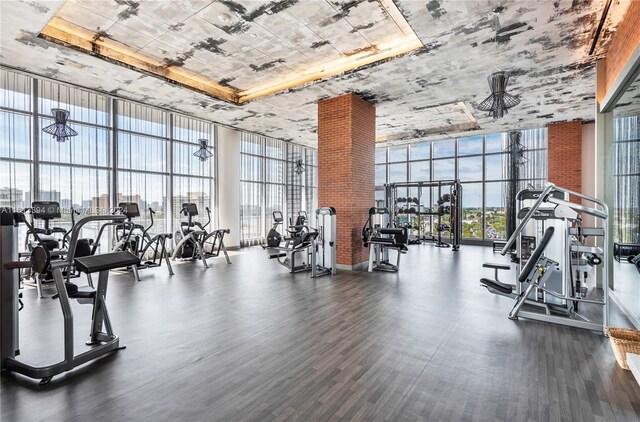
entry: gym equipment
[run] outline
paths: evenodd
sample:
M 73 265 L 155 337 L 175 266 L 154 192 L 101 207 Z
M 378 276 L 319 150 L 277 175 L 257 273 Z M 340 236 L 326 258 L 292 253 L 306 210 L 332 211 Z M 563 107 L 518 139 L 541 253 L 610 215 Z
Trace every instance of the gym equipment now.
M 282 212 L 278 211 L 275 211 L 271 214 L 273 215 L 274 223 L 267 235 L 267 246 L 272 247 L 278 247 L 282 241 L 282 236 L 277 230 L 278 226 L 283 223 L 283 219 Z
M 409 244 L 419 244 L 425 242 L 433 242 L 438 247 L 451 247 L 453 251 L 459 251 L 460 241 L 462 237 L 462 186 L 458 180 L 441 180 L 443 181 L 421 182 L 393 183 L 385 185 L 386 206 L 390 211 L 389 218 L 393 227 L 409 227 Z M 399 189 L 411 189 L 418 192 L 418 197 L 397 197 Z M 432 192 L 436 194 L 435 204 L 431 204 Z M 427 202 L 423 205 L 423 199 Z
M 509 265 L 485 263 L 483 267 L 496 269 L 495 279 L 481 278 L 481 283 L 489 292 L 512 298 L 516 301 L 508 318 L 516 320 L 520 317 L 597 331 L 604 333 L 608 322 L 608 282 L 607 275 L 609 234 L 605 227 L 609 215 L 607 206 L 600 200 L 550 184 L 543 191 L 524 189 L 518 193 L 519 209 L 517 216 L 520 221 L 516 229 L 500 251 L 503 256 L 509 253 L 515 244 L 516 255 L 513 260 L 518 263 L 516 285 L 502 282 L 497 277 L 498 271 L 510 269 Z M 603 265 L 602 292 L 594 286 L 589 289 L 587 277 L 594 265 Z M 602 321 L 593 321 L 586 316 L 582 307 L 595 307 L 602 310 Z M 581 214 L 587 214 L 601 220 L 597 227 L 583 227 Z M 569 202 L 569 195 L 576 197 L 592 206 Z M 604 247 L 592 246 L 591 238 L 600 239 Z M 539 308 L 539 312 L 524 309 L 525 304 Z
M 34 201 L 31 208 L 23 210 L 30 213 L 30 223 L 25 217 L 23 222 L 28 228 L 25 240 L 25 248 L 27 252 L 18 253 L 20 258 L 28 259 L 35 248 L 39 246 L 46 248 L 49 254 L 56 259 L 61 259 L 66 256 L 70 233 L 76 223 L 74 216 L 80 213 L 70 208 L 71 222 L 71 230 L 58 227 L 51 227 L 51 220 L 61 218 L 62 212 L 59 203 L 54 201 Z M 54 283 L 52 270 L 47 268 L 42 272 L 37 274 L 29 268 L 24 268 L 21 274 L 21 279 L 25 284 L 36 287 L 39 299 L 44 297 L 43 291 L 44 283 Z M 74 258 L 90 255 L 92 239 L 79 239 L 75 251 Z M 68 282 L 70 278 L 80 276 L 72 266 L 64 270 L 64 274 Z M 35 220 L 44 220 L 44 227 L 40 228 L 35 226 Z M 88 276 L 90 285 L 92 279 Z
M 400 266 L 400 258 L 402 254 L 406 254 L 408 250 L 407 246 L 408 242 L 408 230 L 406 227 L 396 228 L 389 227 L 389 209 L 373 207 L 369 211 L 369 217 L 362 230 L 362 235 L 364 246 L 369 248 L 369 253 L 368 272 L 376 271 L 385 271 L 394 272 L 399 270 Z M 389 260 L 389 251 L 394 250 L 396 254 L 396 261 L 394 265 Z
M 261 245 L 267 251 L 269 259 L 276 259 L 278 263 L 286 267 L 292 273 L 306 271 L 312 271 L 311 278 L 329 274 L 336 274 L 336 221 L 335 208 L 329 207 L 316 209 L 316 229 L 312 230 L 306 224 L 306 214 L 303 210 L 298 214 L 295 225 L 290 225 L 286 232 L 290 235 L 283 240 L 287 241 L 284 246 L 279 246 L 282 238 L 276 229 L 283 222 L 282 213 L 278 211 L 273 212 L 274 224 L 267 236 L 267 245 Z
M 205 268 L 209 268 L 206 259 L 219 256 L 221 249 L 224 254 L 228 264 L 231 264 L 224 242 L 224 235 L 229 233 L 230 229 L 217 229 L 207 233 L 206 227 L 211 223 L 211 213 L 208 207 L 205 208 L 208 216 L 208 220 L 206 224 L 202 224 L 192 219 L 199 214 L 196 203 L 183 203 L 181 211 L 183 215 L 188 217 L 188 221 L 181 223 L 180 230 L 176 231 L 174 239 L 176 246 L 172 255 L 172 261 L 178 258 L 185 259 L 201 259 Z
M 166 246 L 166 241 L 172 239 L 171 233 L 162 233 L 152 237 L 148 233 L 154 223 L 154 216 L 156 212 L 150 207 L 148 209 L 150 217 L 150 223 L 146 228 L 141 225 L 133 223 L 132 219 L 140 216 L 140 211 L 137 203 L 133 202 L 121 202 L 118 206 L 121 213 L 126 216 L 127 220 L 124 224 L 119 224 L 115 226 L 114 232 L 116 243 L 114 250 L 128 251 L 138 257 L 141 261 L 137 268 L 137 270 L 162 266 L 163 259 L 166 263 L 169 275 L 174 275 Z M 135 274 L 138 282 L 140 280 L 138 270 Z
M 628 258 L 628 262 L 634 265 L 640 274 L 640 254 L 639 254 L 635 256 L 629 256 Z
M 24 215 L 5 208 L 0 210 L 0 230 L 2 235 L 0 242 L 0 308 L 1 316 L 0 329 L 0 362 L 1 368 L 19 373 L 35 379 L 41 379 L 40 386 L 48 383 L 53 376 L 68 371 L 111 352 L 125 348 L 114 333 L 106 305 L 106 298 L 109 270 L 130 265 L 137 265 L 139 259 L 128 252 L 117 252 L 73 259 L 82 227 L 89 222 L 109 220 L 123 221 L 125 216 L 89 216 L 82 219 L 75 225 L 70 236 L 68 252 L 65 259 L 53 259 L 46 247 L 40 245 L 34 248 L 28 261 L 18 261 L 18 224 L 26 221 Z M 19 281 L 16 269 L 30 268 L 38 274 L 50 267 L 53 271 L 54 280 L 64 319 L 64 360 L 47 366 L 34 366 L 15 359 L 19 354 Z M 74 349 L 74 327 L 73 314 L 69 299 L 76 299 L 80 303 L 88 303 L 93 305 L 92 320 L 88 344 L 94 347 L 75 356 Z M 87 274 L 99 272 L 97 289 L 79 289 L 75 284 L 65 283 L 62 270 L 72 266 Z
M 312 253 L 312 277 L 330 274 L 335 275 L 337 271 L 336 257 L 337 246 L 336 242 L 337 238 L 337 233 L 336 210 L 332 207 L 324 207 L 316 209 L 316 231 L 319 233 L 313 247 L 316 251 Z

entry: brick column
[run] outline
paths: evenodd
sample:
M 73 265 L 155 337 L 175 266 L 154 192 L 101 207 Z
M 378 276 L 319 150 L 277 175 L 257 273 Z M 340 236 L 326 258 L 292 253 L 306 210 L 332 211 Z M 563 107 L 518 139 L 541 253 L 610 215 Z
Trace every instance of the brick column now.
M 368 249 L 364 247 L 361 237 L 361 230 L 368 217 L 368 209 L 375 205 L 375 107 L 353 94 L 346 94 L 341 96 L 319 101 L 318 108 L 318 203 L 319 207 L 332 206 L 336 209 L 337 225 L 337 258 L 338 268 L 351 270 L 368 261 Z
M 582 121 L 567 122 L 555 123 L 548 125 L 548 181 L 561 187 L 582 193 Z

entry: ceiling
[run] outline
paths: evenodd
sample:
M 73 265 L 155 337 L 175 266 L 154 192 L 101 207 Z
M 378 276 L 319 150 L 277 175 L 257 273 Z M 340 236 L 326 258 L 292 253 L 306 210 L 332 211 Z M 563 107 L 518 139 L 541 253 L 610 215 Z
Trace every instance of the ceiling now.
M 554 1 L 492 0 L 465 1 L 443 0 L 396 0 L 390 5 L 388 0 L 243 0 L 174 0 L 168 1 L 106 0 L 10 0 L 0 2 L 1 21 L 0 60 L 2 64 L 122 97 L 173 110 L 277 138 L 313 146 L 317 143 L 317 100 L 353 92 L 377 106 L 377 141 L 388 143 L 412 142 L 421 139 L 434 139 L 470 131 L 481 133 L 539 127 L 555 121 L 594 118 L 595 59 L 606 51 L 612 35 L 628 6 L 626 1 L 614 0 L 594 55 L 588 55 L 606 0 L 558 0 Z M 425 48 L 379 60 L 333 76 L 323 77 L 237 105 L 181 85 L 163 77 L 53 43 L 38 36 L 53 18 L 67 20 L 106 39 L 162 62 L 173 73 L 187 70 L 216 83 L 243 91 L 269 85 L 272 81 L 298 74 L 332 60 L 348 59 L 350 54 L 412 34 L 402 22 L 406 21 Z M 486 76 L 497 69 L 513 72 L 508 91 L 521 97 L 522 102 L 503 119 L 494 120 L 473 107 L 490 94 Z M 400 11 L 401 17 L 390 15 L 389 10 Z

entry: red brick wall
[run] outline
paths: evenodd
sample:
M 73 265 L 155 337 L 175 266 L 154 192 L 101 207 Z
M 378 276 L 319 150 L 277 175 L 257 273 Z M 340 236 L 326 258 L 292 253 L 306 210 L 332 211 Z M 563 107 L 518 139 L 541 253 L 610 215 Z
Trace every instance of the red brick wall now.
M 633 52 L 640 42 L 640 0 L 625 0 L 631 2 L 621 22 L 618 26 L 606 57 L 605 66 L 605 79 L 606 91 L 608 92 Z
M 582 121 L 567 122 L 555 123 L 548 125 L 548 181 L 561 187 L 581 193 L 582 187 Z
M 319 101 L 318 108 L 318 206 L 332 206 L 336 209 L 337 229 L 337 262 L 342 265 L 351 266 L 368 261 L 368 249 L 364 248 L 361 236 L 361 230 L 368 217 L 368 210 L 375 203 L 375 107 L 353 94 L 346 94 L 341 96 Z

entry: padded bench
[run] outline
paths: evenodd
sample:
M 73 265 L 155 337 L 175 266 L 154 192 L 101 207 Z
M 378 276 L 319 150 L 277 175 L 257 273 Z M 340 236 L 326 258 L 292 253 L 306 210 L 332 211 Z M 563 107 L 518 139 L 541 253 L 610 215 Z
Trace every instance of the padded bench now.
M 98 255 L 75 258 L 75 267 L 80 271 L 89 274 L 114 269 L 137 265 L 140 263 L 140 259 L 126 250 L 120 252 L 116 252 Z
M 483 264 L 483 268 L 490 268 L 495 270 L 495 279 L 481 278 L 480 282 L 486 286 L 506 294 L 511 294 L 513 291 L 513 285 L 508 284 L 500 282 L 498 276 L 498 270 L 510 270 L 511 266 L 507 264 L 495 263 L 490 263 L 488 262 Z

